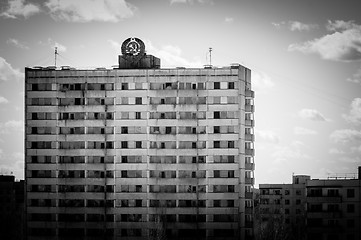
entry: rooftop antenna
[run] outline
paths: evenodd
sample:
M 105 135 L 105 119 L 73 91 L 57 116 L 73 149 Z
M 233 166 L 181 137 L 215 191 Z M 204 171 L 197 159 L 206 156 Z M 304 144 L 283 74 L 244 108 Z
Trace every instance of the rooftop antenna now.
M 209 49 L 210 61 L 209 65 L 212 66 L 212 62 L 211 59 L 212 61 L 211 56 L 212 48 L 210 47 Z
M 56 68 L 57 60 L 57 56 L 58 54 L 57 47 L 55 47 L 55 52 L 54 53 L 55 57 L 54 55 L 55 59 L 55 66 Z

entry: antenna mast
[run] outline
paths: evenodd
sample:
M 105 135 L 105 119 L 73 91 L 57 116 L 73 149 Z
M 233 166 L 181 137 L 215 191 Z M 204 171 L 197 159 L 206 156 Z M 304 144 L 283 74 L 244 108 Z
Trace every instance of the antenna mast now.
M 54 53 L 55 57 L 54 55 L 55 59 L 55 66 L 56 68 L 57 60 L 57 56 L 58 54 L 57 47 L 55 47 L 55 52 Z
M 212 48 L 210 47 L 209 49 L 210 61 L 209 65 L 212 66 L 212 62 L 211 59 L 212 61 L 211 56 Z

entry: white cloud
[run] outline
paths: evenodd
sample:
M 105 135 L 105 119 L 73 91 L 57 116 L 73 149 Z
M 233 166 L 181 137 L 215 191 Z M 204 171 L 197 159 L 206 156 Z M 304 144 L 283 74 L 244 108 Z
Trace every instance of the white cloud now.
M 295 127 L 294 129 L 294 133 L 297 135 L 313 135 L 317 134 L 317 132 L 313 130 L 301 127 Z
M 270 89 L 274 86 L 274 83 L 268 75 L 262 72 L 254 71 L 252 71 L 252 87 L 257 93 L 258 94 L 265 92 Z
M 284 26 L 291 31 L 310 31 L 310 30 L 318 28 L 318 25 L 316 24 L 307 24 L 297 21 L 289 21 L 287 22 L 283 21 L 278 23 L 273 22 L 272 25 L 279 29 L 283 27 Z
M 3 103 L 8 103 L 9 101 L 4 97 L 0 96 L 0 104 Z
M 16 80 L 18 81 L 24 78 L 24 74 L 19 71 L 18 69 L 14 69 L 4 58 L 0 57 L 0 82 L 3 81 Z
M 359 68 L 356 73 L 354 73 L 352 77 L 347 79 L 347 81 L 355 83 L 361 84 L 361 68 Z
M 50 38 L 49 38 L 47 42 L 45 42 L 45 43 L 41 41 L 38 43 L 50 46 L 51 49 L 54 50 L 56 46 L 57 47 L 57 51 L 60 52 L 64 52 L 68 49 L 62 44 L 61 44 Z
M 117 50 L 120 54 L 121 43 L 117 42 L 117 41 L 110 39 L 109 38 L 108 43 L 110 43 L 110 44 L 114 50 Z
M 273 162 L 277 163 L 281 163 L 288 162 L 294 160 L 303 160 L 312 158 L 308 155 L 302 152 L 302 151 L 299 147 L 301 146 L 298 144 L 291 144 L 291 146 L 276 146 L 274 153 L 273 152 L 272 157 L 276 160 Z
M 318 111 L 314 109 L 303 109 L 299 111 L 298 114 L 301 118 L 308 119 L 314 121 L 330 121 L 324 117 L 323 114 Z
M 24 179 L 24 153 L 21 152 L 5 153 L 0 148 L 0 174 L 13 175 L 14 175 L 16 179 Z M 7 160 L 11 159 L 11 161 Z
M 172 5 L 173 4 L 178 4 L 176 3 L 183 4 L 187 4 L 185 3 L 194 4 L 196 2 L 203 4 L 204 4 L 208 3 L 213 4 L 213 0 L 170 0 L 170 4 Z
M 234 22 L 234 18 L 230 17 L 226 17 L 224 21 L 227 23 L 233 23 Z
M 7 40 L 7 44 L 13 45 L 14 46 L 18 48 L 25 49 L 29 49 L 29 47 L 28 47 L 23 43 L 16 39 L 11 38 Z
M 0 133 L 3 134 L 11 134 L 17 132 L 23 132 L 24 130 L 24 123 L 23 121 L 11 120 L 4 123 L 0 123 Z
M 272 143 L 276 144 L 280 142 L 280 138 L 274 131 L 266 130 L 257 130 L 256 128 L 255 132 L 256 134 L 256 138 L 260 140 L 265 142 Z
M 136 9 L 135 7 L 124 0 L 105 0 L 101 1 L 97 0 L 50 0 L 44 4 L 49 9 L 51 17 L 57 21 L 78 22 L 89 22 L 93 21 L 108 22 L 119 22 L 120 20 L 134 16 Z
M 291 44 L 288 48 L 289 51 L 299 51 L 303 53 L 316 53 L 320 55 L 324 59 L 328 60 L 341 61 L 345 61 L 345 62 L 361 60 L 361 26 L 356 24 L 351 21 L 346 22 L 344 21 L 328 21 L 327 29 L 332 32 L 331 33 L 319 38 L 302 43 Z
M 289 24 L 289 29 L 292 31 L 309 31 L 318 27 L 318 25 L 314 24 L 307 24 L 296 21 L 290 21 Z
M 350 113 L 348 114 L 343 114 L 343 116 L 345 119 L 347 121 L 351 123 L 357 124 L 361 124 L 361 98 L 355 98 L 352 102 L 350 108 Z
M 163 46 L 160 48 L 158 48 L 152 45 L 151 41 L 147 40 L 145 40 L 146 50 L 147 48 L 147 53 L 155 56 L 161 59 L 161 63 L 162 67 L 196 67 L 198 68 L 202 66 L 202 62 L 198 59 L 190 60 L 187 59 L 182 56 L 182 51 L 178 46 L 168 45 Z
M 340 130 L 335 130 L 330 136 L 331 140 L 335 142 L 336 143 L 344 143 L 356 141 L 360 141 L 361 139 L 361 131 L 356 130 L 352 129 L 342 129 Z
M 17 17 L 21 16 L 25 18 L 27 18 L 35 14 L 40 12 L 40 8 L 39 7 L 35 5 L 30 3 L 26 4 L 24 4 L 25 0 L 10 0 L 7 8 L 4 12 L 0 13 L 0 17 L 16 19 Z
M 345 152 L 339 149 L 335 148 L 331 148 L 329 151 L 330 154 L 344 154 Z

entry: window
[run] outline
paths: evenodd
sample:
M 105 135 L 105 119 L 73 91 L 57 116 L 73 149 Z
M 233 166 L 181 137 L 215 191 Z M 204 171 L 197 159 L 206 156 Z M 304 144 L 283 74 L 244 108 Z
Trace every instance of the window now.
M 126 141 L 121 141 L 121 148 L 126 148 L 124 149 L 128 148 L 128 142 Z
M 141 112 L 135 112 L 135 118 L 137 119 L 141 119 Z
M 353 213 L 355 210 L 355 205 L 353 204 L 347 204 L 347 212 L 349 213 Z
M 124 90 L 128 90 L 128 83 L 122 83 L 122 85 L 121 89 Z
M 355 196 L 355 190 L 353 189 L 347 189 L 347 198 L 354 198 Z
M 214 141 L 213 144 L 214 148 L 220 148 L 220 141 Z
M 234 141 L 228 141 L 228 148 L 234 148 L 235 146 Z
M 121 127 L 121 133 L 124 134 L 128 134 L 128 127 Z
M 214 89 L 220 89 L 220 82 L 214 82 Z
M 135 104 L 140 105 L 142 104 L 142 97 L 136 97 L 135 100 Z
M 214 126 L 213 128 L 213 132 L 216 133 L 220 133 L 220 126 Z
M 234 82 L 228 82 L 228 89 L 234 89 Z
M 137 141 L 135 142 L 136 144 L 136 148 L 142 148 L 142 141 Z
M 166 127 L 165 130 L 166 130 L 166 134 L 171 134 L 172 131 L 172 127 Z
M 212 118 L 216 119 L 220 119 L 220 112 L 219 111 L 215 111 L 214 113 L 214 117 Z

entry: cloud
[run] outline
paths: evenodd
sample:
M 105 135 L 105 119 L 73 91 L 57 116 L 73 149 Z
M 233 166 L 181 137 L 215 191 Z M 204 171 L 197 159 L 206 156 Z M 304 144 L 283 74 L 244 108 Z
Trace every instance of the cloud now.
M 307 54 L 311 53 L 315 53 L 320 55 L 322 59 L 337 61 L 342 61 L 346 62 L 355 61 L 361 60 L 361 25 L 358 25 L 351 21 L 346 22 L 338 20 L 333 22 L 328 20 L 327 30 L 331 32 L 331 33 L 319 38 L 302 43 L 297 43 L 289 45 L 288 50 L 291 51 L 298 51 Z
M 295 127 L 294 129 L 294 133 L 297 135 L 313 135 L 317 134 L 317 132 L 313 130 L 305 128 L 299 127 Z
M 0 104 L 3 103 L 8 103 L 9 101 L 5 98 L 1 96 L 0 97 Z
M 329 151 L 330 154 L 345 154 L 345 152 L 336 148 L 331 148 Z
M 122 44 L 114 40 L 110 39 L 108 41 L 112 47 L 114 49 L 120 52 L 121 45 Z
M 7 44 L 13 45 L 14 46 L 18 48 L 25 49 L 29 49 L 29 47 L 27 47 L 23 42 L 22 44 L 19 40 L 11 38 L 7 40 Z
M 318 25 L 316 24 L 307 24 L 297 21 L 287 21 L 289 22 L 281 21 L 283 22 L 275 23 L 273 21 L 272 25 L 279 29 L 283 27 L 284 26 L 291 31 L 310 31 L 310 30 L 318 28 Z
M 255 132 L 256 134 L 256 138 L 260 140 L 265 142 L 272 143 L 276 144 L 280 142 L 280 138 L 275 132 L 268 130 L 257 130 L 256 128 Z
M 124 0 L 102 0 L 104 1 L 94 0 L 50 0 L 45 3 L 45 5 L 49 10 L 49 12 L 52 18 L 57 21 L 76 22 L 82 22 L 82 23 L 94 21 L 105 22 L 118 22 L 123 19 L 133 17 L 135 13 L 136 9 L 135 7 Z
M 10 0 L 6 9 L 4 12 L 0 13 L 0 17 L 15 19 L 21 16 L 25 18 L 28 18 L 33 15 L 40 12 L 40 8 L 37 6 L 31 3 L 25 4 L 24 3 L 25 0 Z
M 23 121 L 11 120 L 4 123 L 0 123 L 0 133 L 3 134 L 12 134 L 16 132 L 23 132 L 24 130 L 24 123 Z
M 195 67 L 200 68 L 198 67 L 202 66 L 202 62 L 198 59 L 190 60 L 187 59 L 182 56 L 182 51 L 178 46 L 168 45 L 163 46 L 160 48 L 158 48 L 152 45 L 151 41 L 147 40 L 144 41 L 146 46 L 147 52 L 148 53 L 157 57 L 161 59 L 161 63 L 163 67 Z
M 309 31 L 313 29 L 318 28 L 318 25 L 316 24 L 307 24 L 296 21 L 290 21 L 289 24 L 289 29 L 292 31 Z
M 356 141 L 361 141 L 361 131 L 356 130 L 352 129 L 343 129 L 339 130 L 335 130 L 330 136 L 331 140 L 335 142 L 336 143 L 344 143 Z
M 0 57 L 0 82 L 3 81 L 16 80 L 18 81 L 24 78 L 24 74 L 22 73 L 18 70 L 13 68 L 4 58 Z
M 323 114 L 318 111 L 314 109 L 303 109 L 299 111 L 298 114 L 301 118 L 308 119 L 314 121 L 330 121 L 324 117 Z
M 39 44 L 45 45 L 49 46 L 52 50 L 54 50 L 56 46 L 57 47 L 57 51 L 60 52 L 64 52 L 68 49 L 62 44 L 61 44 L 50 38 L 46 41 L 48 42 L 44 42 L 40 41 Z
M 349 122 L 352 123 L 357 124 L 361 124 L 361 98 L 355 98 L 352 102 L 350 107 L 350 111 L 349 114 L 343 114 L 344 119 Z
M 188 4 L 186 3 L 192 4 L 196 3 L 207 4 L 205 3 L 213 4 L 213 0 L 170 0 L 170 4 L 172 5 L 173 4 Z
M 16 179 L 24 179 L 24 153 L 20 152 L 6 153 L 5 154 L 1 148 L 0 150 L 0 176 L 1 174 L 10 175 L 14 175 Z M 7 160 L 11 159 L 11 161 Z
M 224 21 L 227 23 L 233 23 L 234 22 L 234 18 L 230 17 L 226 17 Z
M 271 89 L 274 85 L 274 83 L 268 75 L 262 72 L 254 71 L 252 71 L 252 87 L 257 93 L 257 94 L 266 92 L 267 90 Z
M 356 73 L 354 73 L 352 77 L 347 79 L 347 81 L 355 83 L 361 84 L 361 68 L 359 68 Z
M 291 146 L 276 146 L 274 153 L 273 152 L 272 157 L 276 160 L 273 162 L 277 163 L 281 163 L 288 162 L 292 160 L 303 160 L 312 158 L 308 155 L 302 152 L 302 151 L 300 148 L 300 144 L 291 144 Z

